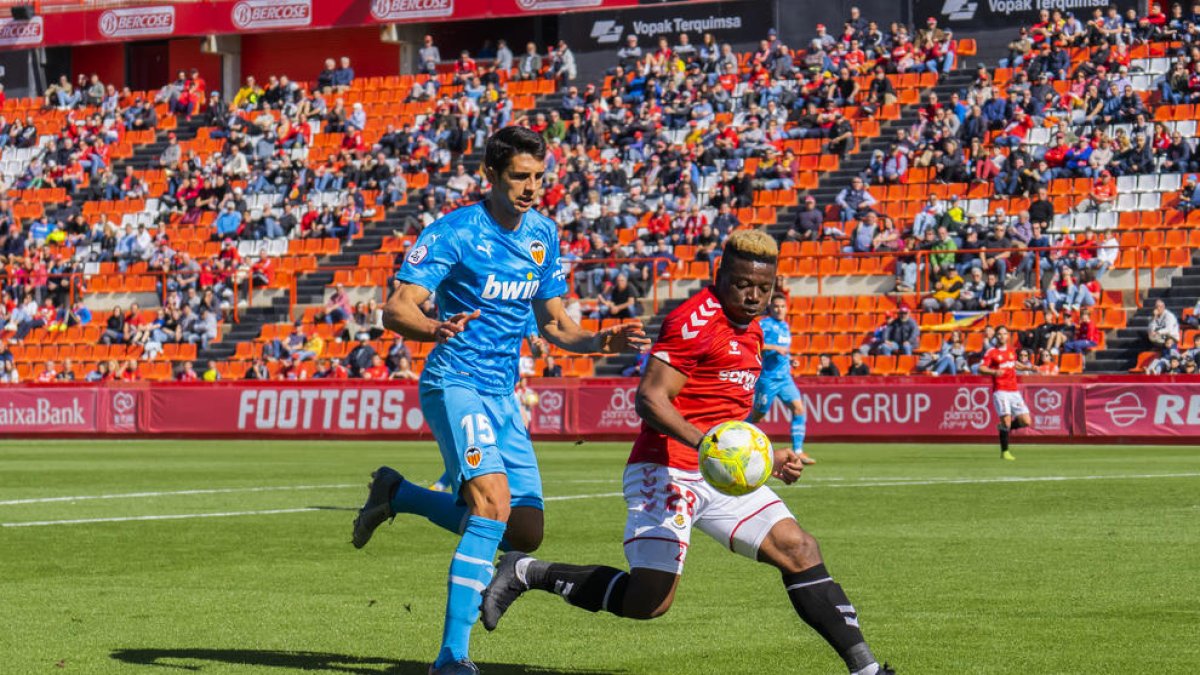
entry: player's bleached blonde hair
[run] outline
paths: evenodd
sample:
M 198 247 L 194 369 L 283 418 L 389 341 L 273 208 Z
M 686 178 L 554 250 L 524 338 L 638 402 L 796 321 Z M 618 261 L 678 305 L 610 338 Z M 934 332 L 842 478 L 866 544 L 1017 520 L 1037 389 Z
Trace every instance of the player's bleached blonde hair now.
M 779 258 L 779 250 L 778 245 L 774 238 L 761 229 L 746 229 L 735 231 L 729 235 L 724 245 L 723 253 L 727 256 L 731 255 L 753 260 L 774 261 Z

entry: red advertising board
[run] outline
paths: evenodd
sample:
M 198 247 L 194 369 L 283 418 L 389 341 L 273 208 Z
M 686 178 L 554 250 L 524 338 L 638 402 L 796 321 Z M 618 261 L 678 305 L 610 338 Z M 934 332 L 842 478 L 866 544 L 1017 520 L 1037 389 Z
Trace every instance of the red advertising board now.
M 997 422 L 992 406 L 990 385 L 976 379 L 962 382 L 926 382 L 879 387 L 877 383 L 862 380 L 831 384 L 821 383 L 802 387 L 802 395 L 806 404 L 808 438 L 880 437 L 932 438 L 939 437 L 971 438 L 992 434 Z M 641 424 L 634 408 L 635 385 L 598 385 L 579 389 L 577 434 L 611 436 L 636 431 Z M 1025 386 L 1023 390 L 1037 428 L 1025 434 L 1064 438 L 1071 435 L 1074 417 L 1071 413 L 1073 385 L 1056 383 Z M 790 415 L 782 402 L 777 400 L 760 426 L 775 438 L 787 437 Z
M 1083 387 L 1083 416 L 1086 422 L 1086 435 L 1100 437 L 1174 437 L 1200 440 L 1200 383 L 1162 383 L 1151 386 L 1132 384 L 1090 384 Z
M 299 30 L 444 20 L 483 19 L 618 8 L 638 6 L 640 0 L 205 0 L 200 2 L 148 4 L 136 6 L 49 13 L 24 21 L 0 18 L 0 48 L 19 48 L 85 44 L 110 41 L 286 30 Z M 683 0 L 688 3 L 707 2 L 712 0 Z
M 0 438 L 9 435 L 51 433 L 93 433 L 101 431 L 97 413 L 97 389 L 88 387 L 33 387 L 27 388 L 5 387 L 0 389 Z
M 30 385 L 0 387 L 0 436 L 69 435 L 163 435 L 189 437 L 294 437 L 430 439 L 415 385 L 343 381 L 339 382 L 263 382 Z M 815 440 L 888 439 L 989 442 L 994 438 L 996 420 L 987 379 L 974 377 L 951 378 L 870 378 L 810 379 L 800 382 L 808 413 L 808 437 Z M 1030 378 L 1021 387 L 1035 424 L 1017 435 L 1057 441 L 1113 442 L 1125 438 L 1153 442 L 1200 442 L 1200 378 Z M 530 414 L 531 432 L 540 439 L 633 439 L 642 424 L 635 410 L 636 380 L 561 380 L 536 381 L 532 388 L 539 396 Z M 761 425 L 776 439 L 787 439 L 789 413 L 777 402 Z
M 145 390 L 142 432 L 155 434 L 188 435 L 304 436 L 322 435 L 351 437 L 387 435 L 417 438 L 431 436 L 421 411 L 416 386 L 340 382 L 333 386 L 314 383 L 280 383 L 207 385 L 202 383 L 159 386 Z

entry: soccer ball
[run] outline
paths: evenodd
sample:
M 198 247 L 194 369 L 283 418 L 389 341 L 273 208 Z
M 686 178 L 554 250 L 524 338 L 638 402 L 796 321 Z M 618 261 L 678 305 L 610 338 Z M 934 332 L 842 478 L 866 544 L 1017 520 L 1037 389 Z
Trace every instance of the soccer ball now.
M 532 408 L 537 405 L 539 401 L 539 397 L 537 393 L 529 389 L 522 397 L 522 403 L 528 408 Z
M 719 492 L 733 496 L 740 496 L 752 492 L 763 485 L 771 475 L 773 464 L 773 451 L 769 438 L 753 424 L 743 421 L 729 421 L 712 428 L 699 445 L 699 469 L 705 480 Z

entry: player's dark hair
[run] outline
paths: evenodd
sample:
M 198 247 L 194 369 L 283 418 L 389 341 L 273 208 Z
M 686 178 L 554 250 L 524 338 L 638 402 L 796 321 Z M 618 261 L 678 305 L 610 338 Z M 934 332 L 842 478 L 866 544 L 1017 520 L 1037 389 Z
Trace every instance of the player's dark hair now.
M 547 149 L 545 141 L 541 135 L 527 128 L 518 126 L 508 126 L 498 131 L 489 138 L 485 146 L 484 159 L 484 166 L 495 171 L 497 175 L 501 174 L 510 164 L 513 157 L 519 154 L 529 154 L 540 160 L 545 160 Z
M 786 302 L 787 298 L 782 294 L 780 293 L 776 293 L 771 296 L 770 302 L 773 303 L 777 300 L 782 300 Z

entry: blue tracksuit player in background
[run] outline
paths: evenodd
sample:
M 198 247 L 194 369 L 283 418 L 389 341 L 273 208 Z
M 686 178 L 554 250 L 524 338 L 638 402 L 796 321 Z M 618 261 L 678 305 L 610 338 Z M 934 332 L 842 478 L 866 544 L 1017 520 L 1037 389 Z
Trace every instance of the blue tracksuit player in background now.
M 422 412 L 438 443 L 452 487 L 452 494 L 432 491 L 404 480 L 396 470 L 382 466 L 373 473 L 368 497 L 354 523 L 352 543 L 361 549 L 379 525 L 399 513 L 417 514 L 462 537 L 450 563 L 447 605 L 441 647 L 430 672 L 435 675 L 472 675 L 479 672 L 468 656 L 470 632 L 478 617 L 482 591 L 494 574 L 493 561 L 502 539 L 522 551 L 539 547 L 543 528 L 541 480 L 529 435 L 513 393 L 517 381 L 520 344 L 526 338 L 531 312 L 544 339 L 567 351 L 578 353 L 637 351 L 650 345 L 639 322 L 631 322 L 596 332 L 581 329 L 566 313 L 561 297 L 568 290 L 558 258 L 559 238 L 555 222 L 532 209 L 540 201 L 545 170 L 546 145 L 541 136 L 523 127 L 507 127 L 494 134 L 485 145 L 484 171 L 492 189 L 484 201 L 455 210 L 424 229 L 396 277 L 401 283 L 384 308 L 384 326 L 408 339 L 438 342 L 426 361 L 419 388 Z M 438 308 L 438 319 L 427 318 L 419 307 L 434 293 Z
M 803 464 L 814 464 L 815 460 L 802 451 L 806 432 L 806 412 L 802 398 L 791 374 L 792 358 L 790 353 L 791 341 L 791 331 L 787 321 L 788 302 L 784 296 L 776 295 L 770 301 L 769 316 L 760 320 L 764 338 L 761 373 L 755 388 L 753 409 L 750 421 L 757 422 L 767 414 L 776 398 L 781 399 L 789 408 L 792 414 L 790 428 L 793 451 L 798 454 Z

